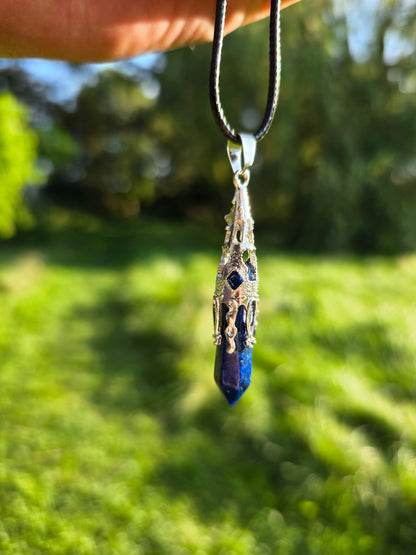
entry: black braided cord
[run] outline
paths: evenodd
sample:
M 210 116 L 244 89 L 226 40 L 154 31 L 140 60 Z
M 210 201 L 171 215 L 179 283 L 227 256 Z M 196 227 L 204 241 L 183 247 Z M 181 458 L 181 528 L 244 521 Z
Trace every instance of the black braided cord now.
M 271 0 L 269 48 L 269 76 L 268 95 L 266 107 L 262 122 L 257 130 L 254 134 L 256 140 L 259 141 L 267 134 L 274 118 L 277 107 L 280 83 L 281 63 L 280 30 L 280 0 Z M 227 0 L 217 0 L 215 26 L 211 60 L 209 87 L 211 105 L 215 120 L 223 133 L 228 139 L 235 143 L 242 143 L 238 134 L 228 122 L 221 105 L 219 84 L 220 74 L 221 57 L 222 51 Z

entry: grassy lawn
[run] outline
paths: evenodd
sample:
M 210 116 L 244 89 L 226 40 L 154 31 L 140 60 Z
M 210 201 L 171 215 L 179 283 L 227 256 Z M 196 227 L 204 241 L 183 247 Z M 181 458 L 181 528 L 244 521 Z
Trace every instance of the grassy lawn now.
M 365 259 L 293 256 L 258 248 L 261 302 L 251 387 L 236 406 L 230 409 L 214 382 L 211 305 L 222 232 L 217 241 L 204 235 L 203 230 L 142 222 L 134 231 L 112 227 L 79 226 L 0 245 L 0 554 L 72 554 L 76 555 L 195 554 L 395 555 L 415 552 L 416 538 L 416 256 Z

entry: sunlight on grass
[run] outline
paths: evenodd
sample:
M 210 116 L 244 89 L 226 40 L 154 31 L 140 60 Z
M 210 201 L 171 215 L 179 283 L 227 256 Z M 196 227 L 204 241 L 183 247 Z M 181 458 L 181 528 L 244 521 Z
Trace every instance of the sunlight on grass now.
M 144 224 L 134 233 L 115 228 L 105 230 L 59 229 L 47 240 L 3 244 L 0 256 L 0 353 L 1 361 L 0 434 L 0 552 L 6 554 L 188 554 L 400 554 L 412 551 L 416 541 L 414 518 L 416 507 L 416 418 L 415 337 L 416 257 L 353 259 L 280 255 L 267 251 L 260 255 L 261 301 L 252 385 L 236 407 L 228 408 L 213 380 L 211 301 L 219 252 L 209 239 L 198 249 L 189 230 Z

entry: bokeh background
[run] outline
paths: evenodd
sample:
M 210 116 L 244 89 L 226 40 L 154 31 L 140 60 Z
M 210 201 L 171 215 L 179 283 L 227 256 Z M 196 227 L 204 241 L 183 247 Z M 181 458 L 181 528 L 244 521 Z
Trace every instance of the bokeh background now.
M 261 281 L 261 305 L 252 385 L 236 407 L 229 408 L 213 380 L 211 297 L 233 186 L 223 137 L 213 122 L 208 99 L 209 45 L 105 65 L 73 65 L 37 60 L 1 61 L 0 72 L 0 554 L 95 554 L 400 555 L 414 552 L 416 542 L 416 6 L 413 0 L 304 0 L 282 14 L 283 70 L 278 117 L 268 137 L 260 144 L 251 186 Z M 259 121 L 267 90 L 267 21 L 239 30 L 225 41 L 221 86 L 226 112 L 236 128 L 253 129 Z

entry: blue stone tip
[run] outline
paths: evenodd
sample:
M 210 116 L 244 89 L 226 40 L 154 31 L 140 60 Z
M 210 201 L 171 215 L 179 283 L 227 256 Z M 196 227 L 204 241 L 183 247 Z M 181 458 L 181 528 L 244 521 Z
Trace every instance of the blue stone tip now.
M 246 390 L 250 384 L 249 382 L 246 387 L 243 389 L 242 388 L 236 389 L 231 388 L 223 386 L 219 384 L 218 384 L 226 399 L 229 405 L 232 406 L 236 404 Z
M 249 386 L 251 381 L 252 359 L 252 349 L 245 346 L 245 342 L 247 337 L 246 316 L 246 308 L 240 305 L 236 320 L 237 333 L 236 340 L 236 350 L 232 353 L 227 353 L 228 342 L 225 337 L 225 332 L 226 322 L 224 321 L 222 327 L 222 344 L 218 345 L 216 350 L 215 369 L 214 377 L 217 384 L 223 393 L 230 405 L 234 405 L 238 401 Z M 227 310 L 223 310 L 224 315 Z

